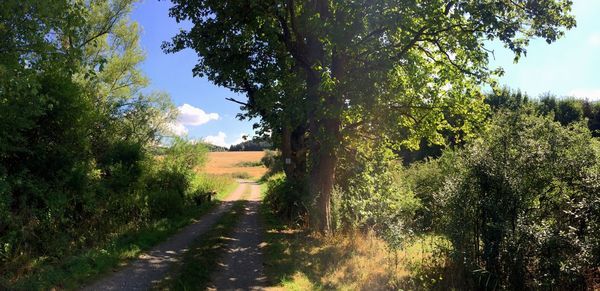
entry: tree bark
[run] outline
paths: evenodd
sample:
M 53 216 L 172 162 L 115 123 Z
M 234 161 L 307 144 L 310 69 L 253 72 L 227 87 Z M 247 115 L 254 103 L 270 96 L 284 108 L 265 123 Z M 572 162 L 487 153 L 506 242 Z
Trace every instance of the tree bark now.
M 310 172 L 309 191 L 312 197 L 316 199 L 316 209 L 317 215 L 313 215 L 313 227 L 324 233 L 330 232 L 332 228 L 331 213 L 331 195 L 333 191 L 335 183 L 335 170 L 337 163 L 337 148 L 340 142 L 341 137 L 340 130 L 340 115 L 342 103 L 340 101 L 340 96 L 333 95 L 333 92 L 324 92 L 319 89 L 321 79 L 315 75 L 307 83 L 309 98 L 313 100 L 317 106 L 323 106 L 327 110 L 315 109 L 315 113 L 311 114 L 309 120 L 311 165 Z
M 307 148 L 305 140 L 306 128 L 303 124 L 292 129 L 288 127 L 283 128 L 282 133 L 282 146 L 281 144 L 283 168 L 287 178 L 293 180 L 303 183 L 306 176 L 306 167 L 307 163 L 306 158 Z
M 325 233 L 331 231 L 331 195 L 335 182 L 335 170 L 337 162 L 336 152 L 340 141 L 341 110 L 343 105 L 343 96 L 336 96 L 337 92 L 331 92 L 322 90 L 321 86 L 324 69 L 328 67 L 332 69 L 332 77 L 339 78 L 345 69 L 341 60 L 335 50 L 327 52 L 331 59 L 326 57 L 326 44 L 322 42 L 322 37 L 329 32 L 315 30 L 299 32 L 296 25 L 296 17 L 293 1 L 288 3 L 288 9 L 291 27 L 288 29 L 284 24 L 284 36 L 294 35 L 294 41 L 288 40 L 287 44 L 298 65 L 304 69 L 306 73 L 307 99 L 309 108 L 308 113 L 308 122 L 310 158 L 310 178 L 308 182 L 309 193 L 316 203 L 310 218 L 312 227 Z M 331 20 L 333 16 L 329 8 L 329 0 L 312 0 L 307 2 L 303 13 L 312 14 L 319 17 L 323 24 Z
M 311 132 L 321 132 L 328 136 L 318 139 L 311 139 L 311 155 L 310 192 L 316 199 L 317 205 L 316 210 L 318 214 L 315 218 L 314 224 L 317 229 L 323 233 L 327 233 L 331 231 L 332 224 L 331 219 L 331 194 L 334 188 L 335 180 L 335 170 L 337 162 L 336 150 L 337 136 L 339 133 L 339 123 L 337 119 L 333 118 L 329 118 L 320 122 L 316 122 L 312 123 Z
M 291 131 L 288 126 L 284 126 L 282 130 L 281 151 L 281 157 L 283 165 L 283 169 L 286 175 L 286 177 L 290 177 L 293 171 L 293 165 L 287 161 L 291 161 L 292 152 L 291 147 Z
M 321 80 L 317 72 L 312 71 L 308 73 L 307 84 L 308 99 L 311 105 L 312 109 L 309 113 L 310 151 L 310 161 L 309 192 L 311 198 L 314 199 L 315 204 L 310 216 L 311 226 L 325 233 L 331 231 L 331 225 L 330 216 L 331 212 L 330 207 L 330 194 L 333 187 L 334 174 L 332 168 L 334 164 L 334 158 L 328 150 L 329 147 L 324 138 L 325 129 L 323 117 L 317 111 L 317 107 L 325 105 L 320 102 L 322 93 L 319 89 Z

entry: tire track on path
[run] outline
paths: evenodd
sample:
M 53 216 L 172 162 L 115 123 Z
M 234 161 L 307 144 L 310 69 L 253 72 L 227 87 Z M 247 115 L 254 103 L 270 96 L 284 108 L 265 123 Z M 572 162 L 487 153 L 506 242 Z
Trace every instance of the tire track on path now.
M 245 206 L 245 212 L 241 219 L 232 236 L 232 241 L 228 246 L 223 258 L 220 261 L 218 269 L 214 271 L 208 290 L 261 290 L 265 288 L 267 279 L 264 274 L 263 257 L 261 246 L 263 239 L 263 235 L 264 231 L 259 211 L 261 202 L 260 195 L 260 186 L 255 183 L 248 183 L 252 190 Z

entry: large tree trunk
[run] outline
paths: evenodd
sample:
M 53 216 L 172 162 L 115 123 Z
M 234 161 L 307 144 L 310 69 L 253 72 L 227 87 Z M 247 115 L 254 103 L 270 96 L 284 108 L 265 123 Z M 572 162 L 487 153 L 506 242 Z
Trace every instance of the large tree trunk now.
M 288 126 L 284 126 L 282 130 L 281 151 L 281 156 L 283 165 L 283 169 L 288 179 L 291 175 L 294 167 L 291 163 L 292 152 L 291 147 L 291 131 Z
M 309 98 L 315 102 L 316 106 L 321 106 L 325 108 L 316 108 L 315 112 L 311 115 L 309 120 L 310 140 L 310 152 L 311 162 L 309 188 L 311 196 L 316 199 L 316 210 L 317 215 L 313 215 L 313 226 L 324 233 L 330 232 L 332 227 L 331 216 L 331 195 L 333 191 L 335 183 L 335 171 L 337 163 L 337 148 L 340 142 L 340 114 L 342 104 L 339 97 L 334 95 L 330 92 L 323 92 L 319 90 L 320 78 L 310 78 L 307 83 Z M 322 102 L 323 98 L 326 102 Z
M 287 178 L 293 180 L 303 183 L 306 176 L 306 167 L 307 163 L 306 158 L 307 148 L 305 140 L 306 130 L 305 126 L 301 125 L 302 126 L 296 126 L 293 130 L 286 126 L 282 131 L 282 145 L 281 145 L 283 164 L 283 168 Z
M 340 80 L 345 69 L 344 63 L 335 50 L 326 53 L 326 44 L 322 42 L 322 33 L 328 33 L 327 31 L 307 31 L 307 35 L 301 37 L 306 40 L 305 47 L 305 58 L 304 63 L 300 62 L 299 65 L 303 66 L 306 72 L 307 99 L 309 107 L 308 118 L 309 123 L 310 159 L 310 169 L 309 192 L 317 204 L 311 216 L 311 225 L 324 233 L 330 232 L 332 227 L 331 216 L 331 196 L 335 182 L 335 170 L 337 162 L 337 148 L 340 142 L 340 119 L 343 103 L 343 97 L 335 94 L 340 93 L 321 89 L 323 70 L 318 68 L 331 67 L 332 77 Z M 307 6 L 309 13 L 313 12 L 325 23 L 334 17 L 329 9 L 329 0 L 311 0 Z M 325 55 L 331 53 L 331 63 Z
M 322 93 L 319 89 L 321 80 L 317 72 L 309 72 L 307 80 L 307 88 L 308 98 L 311 109 L 309 112 L 309 130 L 310 134 L 309 138 L 310 148 L 310 172 L 308 184 L 308 188 L 310 196 L 315 202 L 314 207 L 311 211 L 310 220 L 311 226 L 323 232 L 329 232 L 331 229 L 331 223 L 330 219 L 331 213 L 330 201 L 331 195 L 331 190 L 333 189 L 335 157 L 329 150 L 331 148 L 324 138 L 325 136 L 324 119 L 318 108 L 325 105 L 320 102 Z
M 314 122 L 310 132 L 320 132 L 324 134 L 320 139 L 311 139 L 311 157 L 310 192 L 316 199 L 317 205 L 316 210 L 318 214 L 315 218 L 314 223 L 316 228 L 322 232 L 326 233 L 331 231 L 332 224 L 331 219 L 331 194 L 334 188 L 335 180 L 335 170 L 337 162 L 336 150 L 337 138 L 339 134 L 339 121 L 330 117 L 320 122 Z

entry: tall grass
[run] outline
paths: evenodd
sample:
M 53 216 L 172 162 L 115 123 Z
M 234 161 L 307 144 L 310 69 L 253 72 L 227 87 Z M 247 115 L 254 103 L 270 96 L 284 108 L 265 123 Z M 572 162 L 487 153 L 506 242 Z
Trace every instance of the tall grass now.
M 243 162 L 239 162 L 234 165 L 236 167 L 260 167 L 264 166 L 262 162 L 260 161 L 241 161 Z
M 225 197 L 236 185 L 234 178 L 230 175 L 221 175 L 201 173 L 196 175 L 192 182 L 192 187 L 196 193 L 203 193 L 216 192 L 218 196 L 212 197 L 219 200 Z

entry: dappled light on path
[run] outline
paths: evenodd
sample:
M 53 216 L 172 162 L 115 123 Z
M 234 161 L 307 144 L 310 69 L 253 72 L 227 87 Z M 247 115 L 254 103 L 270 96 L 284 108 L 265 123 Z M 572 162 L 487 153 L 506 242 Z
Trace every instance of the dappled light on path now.
M 264 289 L 267 280 L 264 274 L 262 246 L 263 228 L 260 219 L 259 209 L 260 205 L 260 193 L 259 186 L 254 183 L 250 183 L 251 193 L 246 203 L 245 212 L 235 231 L 231 236 L 231 241 L 227 247 L 227 251 L 224 257 L 219 263 L 219 267 L 215 272 L 209 290 L 257 290 Z

